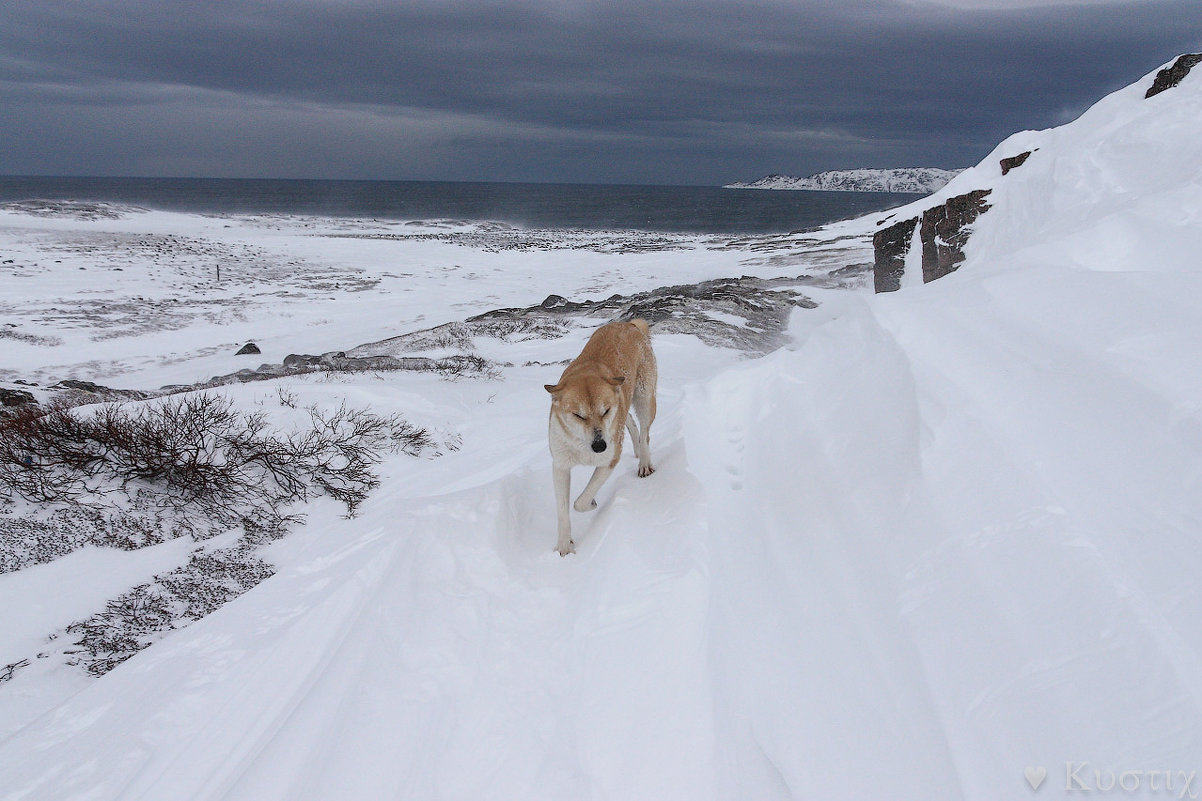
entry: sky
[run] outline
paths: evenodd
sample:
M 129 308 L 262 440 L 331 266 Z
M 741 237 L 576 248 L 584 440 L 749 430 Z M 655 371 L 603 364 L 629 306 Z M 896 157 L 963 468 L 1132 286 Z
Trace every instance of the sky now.
M 852 167 L 969 166 L 1015 130 L 1048 128 L 1073 119 L 1098 99 L 1184 52 L 1202 50 L 1202 0 L 641 0 L 461 0 L 386 2 L 378 0 L 5 0 L 0 6 L 0 175 L 94 175 L 512 181 L 714 185 L 776 173 L 798 175 Z

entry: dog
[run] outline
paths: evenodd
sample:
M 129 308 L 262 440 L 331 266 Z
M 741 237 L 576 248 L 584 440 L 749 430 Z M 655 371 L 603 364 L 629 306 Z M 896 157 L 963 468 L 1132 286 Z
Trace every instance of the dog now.
M 588 512 L 598 507 L 594 496 L 616 467 L 622 452 L 625 430 L 629 431 L 638 460 L 638 475 L 645 478 L 654 472 L 649 451 L 649 430 L 656 414 L 657 364 L 651 345 L 649 326 L 645 320 L 637 319 L 607 323 L 594 332 L 578 357 L 566 367 L 558 383 L 543 385 L 552 397 L 549 421 L 549 437 L 558 528 L 557 551 L 562 557 L 574 552 L 569 506 L 571 468 L 577 465 L 594 466 L 594 473 L 573 506 L 577 512 Z M 638 424 L 630 413 L 633 408 Z

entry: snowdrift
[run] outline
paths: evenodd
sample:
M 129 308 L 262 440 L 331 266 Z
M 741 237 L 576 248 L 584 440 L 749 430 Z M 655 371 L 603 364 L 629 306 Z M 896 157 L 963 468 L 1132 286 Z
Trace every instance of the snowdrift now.
M 977 220 L 960 270 L 935 282 L 886 295 L 819 289 L 819 308 L 792 313 L 790 346 L 753 360 L 676 333 L 655 338 L 661 373 L 660 415 L 651 433 L 657 473 L 640 481 L 630 458 L 601 492 L 598 512 L 573 518 L 579 554 L 557 557 L 545 428 L 547 366 L 508 367 L 504 382 L 446 383 L 428 375 L 333 385 L 298 380 L 297 391 L 318 399 L 343 393 L 438 420 L 462 435 L 463 448 L 433 462 L 389 461 L 383 486 L 353 521 L 319 506 L 306 527 L 272 547 L 278 574 L 218 611 L 33 713 L 0 744 L 0 798 L 409 799 L 1025 798 L 1030 778 L 1047 771 L 1043 795 L 1094 791 L 1125 771 L 1167 771 L 1176 798 L 1202 753 L 1202 274 L 1196 259 L 1202 248 L 1202 73 L 1146 101 L 1147 78 L 1105 99 L 1069 126 L 1014 135 L 933 198 L 991 187 L 991 209 Z M 560 340 L 513 345 L 514 363 L 571 357 L 588 332 Z M 49 564 L 25 591 L 51 593 L 77 564 Z M 0 685 L 0 704 L 27 711 L 35 689 Z M 1030 149 L 1028 162 L 1002 177 L 997 160 Z M 834 228 L 869 236 L 881 215 Z

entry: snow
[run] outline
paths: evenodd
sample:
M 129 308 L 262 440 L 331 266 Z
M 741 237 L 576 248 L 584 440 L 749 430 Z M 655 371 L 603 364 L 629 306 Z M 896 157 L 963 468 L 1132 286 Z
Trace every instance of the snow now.
M 305 376 L 226 389 L 244 407 L 267 402 L 281 383 L 306 403 L 367 405 L 460 435 L 463 446 L 436 459 L 389 458 L 381 486 L 353 520 L 318 502 L 305 525 L 267 548 L 276 576 L 92 681 L 65 664 L 27 669 L 0 686 L 0 798 L 411 799 L 1006 798 L 1029 792 L 1024 771 L 1045 766 L 1048 792 L 1064 787 L 1066 766 L 1088 762 L 1090 770 L 1196 771 L 1202 747 L 1202 402 L 1202 270 L 1201 75 L 1145 102 L 1149 75 L 1057 130 L 1016 134 L 930 199 L 828 229 L 864 240 L 883 218 L 899 219 L 969 189 L 993 189 L 957 273 L 890 294 L 814 287 L 818 308 L 792 313 L 789 346 L 755 359 L 678 334 L 654 337 L 660 372 L 659 415 L 651 432 L 656 474 L 639 480 L 631 457 L 600 492 L 598 511 L 573 517 L 578 554 L 557 557 L 543 387 L 561 368 L 522 364 L 571 358 L 588 335 L 512 343 L 502 380 L 445 381 L 432 374 Z M 73 376 L 142 389 L 243 367 L 232 346 L 254 337 L 272 362 L 290 351 L 327 351 L 554 294 L 596 297 L 730 274 L 797 274 L 748 249 L 711 249 L 699 238 L 680 251 L 604 253 L 582 248 L 494 252 L 433 240 L 333 238 L 334 221 L 201 217 L 154 212 L 94 221 L 0 217 L 0 249 L 35 273 L 3 273 L 8 320 L 61 346 L 3 339 L 4 369 L 17 376 Z M 181 555 L 179 542 L 132 554 L 89 550 L 0 578 L 0 596 L 27 619 L 1 627 L 5 657 Z M 187 236 L 281 270 L 188 292 L 179 282 L 202 271 L 205 255 L 132 259 L 117 278 L 96 279 L 112 256 L 80 249 L 117 233 Z M 99 294 L 109 305 L 129 296 L 189 298 L 188 311 L 106 341 L 104 322 L 40 323 L 43 309 Z M 1027 162 L 1002 178 L 997 159 L 1035 148 Z M 360 221 L 351 232 L 397 232 L 392 223 Z M 367 288 L 348 293 L 325 285 L 354 279 Z

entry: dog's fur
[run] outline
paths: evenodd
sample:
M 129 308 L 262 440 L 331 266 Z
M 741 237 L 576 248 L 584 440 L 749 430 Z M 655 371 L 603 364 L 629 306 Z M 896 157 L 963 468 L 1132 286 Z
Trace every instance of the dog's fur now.
M 544 386 L 552 397 L 549 425 L 549 444 L 552 457 L 558 524 L 558 552 L 562 555 L 574 552 L 568 503 L 570 492 L 570 470 L 575 465 L 590 465 L 595 467 L 592 477 L 573 505 L 577 512 L 585 512 L 596 508 L 595 494 L 617 466 L 622 450 L 625 429 L 629 431 L 639 463 L 638 474 L 642 478 L 654 472 L 649 453 L 649 429 L 656 413 L 657 366 L 651 345 L 648 325 L 643 319 L 626 322 L 610 322 L 595 331 L 577 358 L 566 368 L 557 384 Z M 630 414 L 632 407 L 638 418 L 638 426 Z

